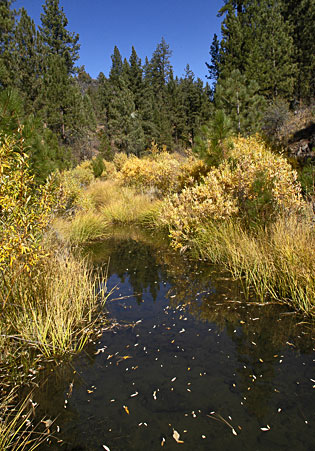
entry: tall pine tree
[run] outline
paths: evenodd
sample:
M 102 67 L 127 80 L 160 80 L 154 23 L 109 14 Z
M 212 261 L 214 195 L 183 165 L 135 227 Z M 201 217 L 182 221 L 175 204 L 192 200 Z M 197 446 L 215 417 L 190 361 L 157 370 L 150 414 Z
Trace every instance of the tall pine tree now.
M 67 74 L 72 74 L 74 71 L 74 66 L 79 57 L 78 51 L 79 53 L 80 46 L 78 43 L 79 39 L 79 35 L 67 30 L 68 20 L 64 12 L 63 8 L 59 6 L 59 0 L 46 0 L 43 6 L 43 12 L 41 15 L 41 20 L 42 26 L 39 28 L 41 36 L 47 56 L 50 54 L 57 55 L 64 60 L 67 70 Z

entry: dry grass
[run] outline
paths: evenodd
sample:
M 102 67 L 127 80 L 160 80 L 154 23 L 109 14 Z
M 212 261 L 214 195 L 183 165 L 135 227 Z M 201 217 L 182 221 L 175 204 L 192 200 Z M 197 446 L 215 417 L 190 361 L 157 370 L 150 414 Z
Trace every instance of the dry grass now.
M 48 437 L 48 433 L 42 433 L 37 430 L 38 424 L 36 425 L 32 424 L 32 415 L 34 407 L 31 406 L 29 397 L 28 397 L 16 407 L 16 397 L 13 389 L 9 394 L 2 398 L 0 402 L 0 450 L 22 451 L 25 450 L 32 451 L 38 448 Z
M 54 221 L 54 227 L 62 240 L 68 243 L 77 245 L 87 243 L 105 238 L 109 233 L 109 226 L 117 224 L 124 225 L 131 224 L 140 225 L 148 227 L 152 226 L 158 214 L 161 202 L 146 194 L 138 194 L 134 188 L 127 187 L 123 187 L 116 181 L 94 181 L 81 195 L 91 199 L 94 208 L 84 212 L 78 212 L 73 218 L 69 219 L 59 218 Z
M 80 351 L 93 331 L 93 324 L 97 312 L 102 304 L 106 299 L 105 293 L 96 291 L 100 285 L 99 277 L 94 275 L 85 260 L 64 251 L 47 259 L 31 276 L 23 272 L 16 281 L 14 287 L 9 294 L 9 301 L 2 313 L 2 335 L 8 339 L 1 343 L 7 347 L 13 346 L 16 341 L 25 343 L 25 348 L 32 348 L 47 356 L 54 356 Z
M 251 233 L 243 228 L 237 220 L 209 224 L 207 228 L 199 232 L 194 241 L 195 248 L 205 257 L 214 262 L 224 264 L 235 278 L 242 278 L 245 282 L 246 286 L 254 288 L 261 301 L 268 299 L 287 302 L 296 309 L 312 315 L 315 313 L 315 233 L 314 228 L 309 221 L 293 217 L 289 218 L 280 218 L 266 230 L 262 228 L 257 231 Z
M 61 218 L 55 220 L 53 226 L 58 232 L 63 241 L 74 245 L 87 243 L 104 238 L 108 235 L 108 222 L 99 214 L 89 210 L 86 212 L 79 212 L 72 220 L 60 219 Z

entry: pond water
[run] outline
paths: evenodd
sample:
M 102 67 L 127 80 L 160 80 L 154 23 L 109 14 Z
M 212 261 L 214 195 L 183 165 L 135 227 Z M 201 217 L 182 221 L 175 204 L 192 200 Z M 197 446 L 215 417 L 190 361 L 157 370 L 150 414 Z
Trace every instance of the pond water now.
M 62 364 L 52 370 L 43 388 L 34 396 L 39 405 L 39 414 L 51 418 L 57 418 L 52 427 L 54 438 L 39 449 L 92 450 L 109 449 L 113 451 L 176 449 L 189 450 L 314 450 L 315 402 L 314 342 L 311 335 L 311 325 L 302 320 L 285 306 L 271 305 L 248 304 L 240 286 L 230 280 L 222 271 L 201 262 L 190 262 L 182 256 L 172 254 L 163 243 L 134 231 L 131 235 L 119 234 L 91 250 L 97 263 L 107 263 L 109 255 L 108 289 L 114 289 L 106 306 L 114 324 L 112 328 L 105 327 L 96 340 L 88 345 L 83 353 L 68 364 Z

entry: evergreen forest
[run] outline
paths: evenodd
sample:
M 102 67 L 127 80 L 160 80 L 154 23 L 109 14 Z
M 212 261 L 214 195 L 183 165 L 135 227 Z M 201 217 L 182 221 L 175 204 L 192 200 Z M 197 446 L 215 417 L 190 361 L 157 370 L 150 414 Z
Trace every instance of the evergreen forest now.
M 315 80 L 315 0 L 222 0 L 220 37 L 209 30 L 209 56 L 204 62 L 205 84 L 186 64 L 183 77 L 173 73 L 171 48 L 162 36 L 151 56 L 141 59 L 131 41 L 131 55 L 122 55 L 117 45 L 113 50 L 110 70 L 94 78 L 79 64 L 80 38 L 67 19 L 61 0 L 44 0 L 38 27 L 25 9 L 14 10 L 14 0 L 0 0 L 0 450 L 56 449 L 144 449 L 155 449 L 184 443 L 190 449 L 314 449 L 314 439 L 309 431 L 314 419 L 310 399 L 314 392 L 311 356 L 304 355 L 314 329 L 315 307 L 315 144 L 314 104 Z M 109 308 L 120 309 L 130 319 L 114 320 Z M 87 359 L 76 371 L 74 353 Z M 59 401 L 55 398 L 58 383 L 66 377 Z M 73 409 L 81 388 L 84 405 Z M 166 381 L 177 387 L 163 392 Z M 84 378 L 84 367 L 89 368 L 90 380 Z M 104 419 L 98 421 L 97 401 Z M 44 392 L 48 395 L 48 407 L 43 406 Z M 145 316 L 138 318 L 138 309 L 144 308 Z M 143 339 L 145 327 L 152 338 Z M 191 358 L 184 355 L 186 347 L 191 350 Z M 226 405 L 236 403 L 234 413 Z M 269 418 L 266 414 L 276 396 Z M 141 351 L 144 365 L 136 356 Z
M 310 104 L 314 97 L 315 50 L 312 36 L 314 20 L 314 2 L 310 0 L 291 1 L 277 0 L 225 0 L 218 14 L 222 19 L 221 38 L 214 34 L 205 68 L 209 84 L 196 77 L 187 63 L 184 77 L 175 76 L 171 62 L 172 51 L 163 37 L 151 57 L 142 62 L 133 46 L 130 57 L 122 56 L 117 46 L 113 50 L 110 74 L 101 73 L 93 80 L 83 67 L 76 66 L 80 51 L 79 35 L 72 31 L 59 0 L 45 0 L 41 16 L 41 24 L 38 28 L 25 9 L 15 10 L 13 0 L 2 0 L 0 7 L 0 88 L 1 130 L 6 133 L 20 133 L 29 147 L 30 161 L 37 178 L 42 181 L 54 170 L 68 167 L 98 153 L 109 161 L 118 152 L 139 155 L 154 142 L 160 147 L 165 146 L 170 151 L 180 151 L 194 146 L 201 127 L 212 119 L 215 111 L 223 111 L 233 130 L 244 136 L 265 130 L 272 135 L 289 109 L 301 104 Z

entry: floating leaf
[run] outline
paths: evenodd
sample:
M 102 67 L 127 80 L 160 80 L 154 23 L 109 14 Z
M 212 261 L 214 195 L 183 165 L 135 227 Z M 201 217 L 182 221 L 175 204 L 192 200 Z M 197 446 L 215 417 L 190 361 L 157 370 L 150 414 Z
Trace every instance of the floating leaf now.
M 162 448 L 164 446 L 165 442 L 166 441 L 164 437 L 162 437 L 161 444 Z
M 138 395 L 140 393 L 136 392 L 132 394 L 131 393 L 130 397 L 134 397 Z
M 269 431 L 271 429 L 269 425 L 265 425 L 267 426 L 265 427 L 260 428 L 261 430 L 265 432 L 265 431 Z
M 103 447 L 106 451 L 110 451 L 110 448 L 105 445 L 102 445 Z
M 180 435 L 174 428 L 173 431 L 173 436 L 174 440 L 178 443 L 184 443 L 184 441 L 180 440 Z
M 48 430 L 49 429 L 53 422 L 51 419 L 47 419 L 49 420 L 43 420 L 41 421 L 45 426 Z
M 232 431 L 233 435 L 236 435 L 234 436 L 238 435 L 234 428 L 232 428 Z
M 125 411 L 128 415 L 130 414 L 129 410 L 127 406 L 123 405 L 123 407 Z

